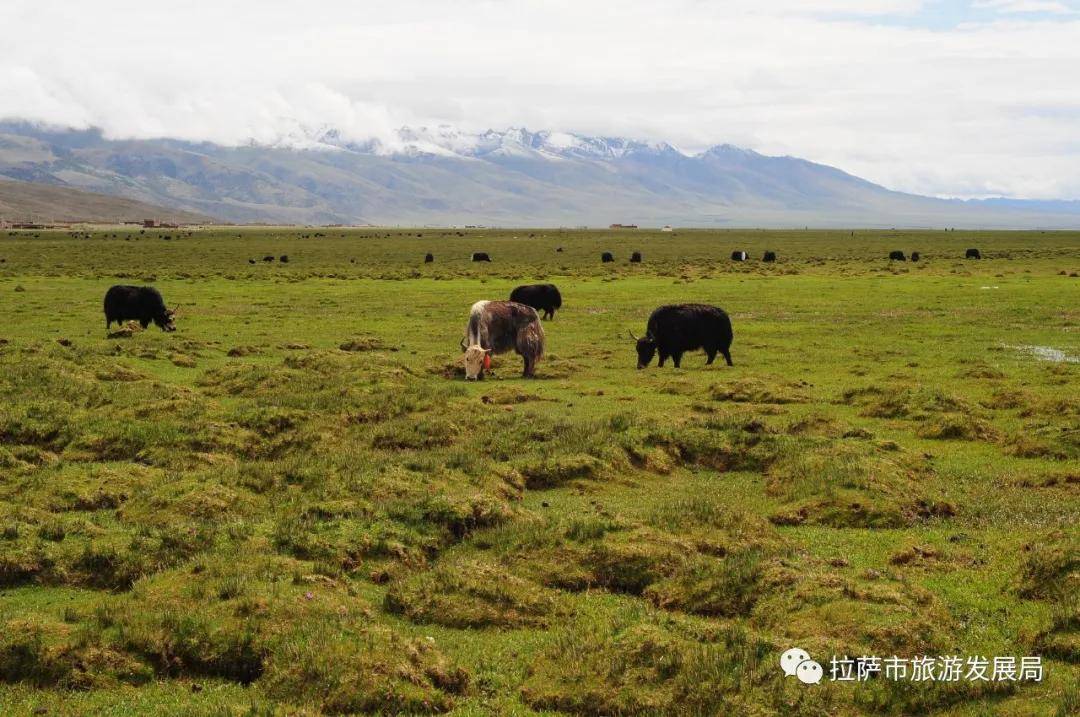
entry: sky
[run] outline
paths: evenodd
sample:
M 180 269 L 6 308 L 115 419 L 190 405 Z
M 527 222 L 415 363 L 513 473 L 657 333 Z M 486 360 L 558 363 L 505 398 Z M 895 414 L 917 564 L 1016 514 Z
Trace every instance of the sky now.
M 890 188 L 936 196 L 1080 199 L 1080 0 L 622 0 L 601 3 L 584 0 L 1 0 L 0 5 L 0 116 L 81 128 L 96 126 L 113 138 L 169 137 L 231 144 L 288 142 L 309 129 L 333 127 L 351 139 L 389 139 L 399 126 L 450 124 L 469 131 L 516 126 L 669 142 L 690 153 L 723 143 L 830 164 Z

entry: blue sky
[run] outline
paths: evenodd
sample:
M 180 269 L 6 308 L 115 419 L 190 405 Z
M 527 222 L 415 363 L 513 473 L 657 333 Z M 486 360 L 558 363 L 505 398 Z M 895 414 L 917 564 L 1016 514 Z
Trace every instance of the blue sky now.
M 1073 0 L 928 0 L 920 3 L 912 3 L 915 9 L 866 14 L 837 12 L 826 12 L 821 15 L 835 19 L 857 20 L 868 23 L 921 28 L 943 31 L 956 29 L 965 25 L 980 24 L 1004 21 L 1057 22 L 1069 20 L 1071 15 L 1080 15 L 1080 2 Z
M 1080 0 L 367 0 L 84 0 L 2 0 L 0 10 L 5 46 L 0 55 L 0 115 L 76 127 L 97 126 L 113 137 L 171 137 L 234 144 L 252 141 L 303 146 L 310 132 L 332 127 L 351 138 L 391 140 L 401 125 L 450 124 L 469 131 L 514 126 L 667 141 L 690 152 L 725 143 L 827 163 L 894 189 L 938 196 L 1080 198 Z

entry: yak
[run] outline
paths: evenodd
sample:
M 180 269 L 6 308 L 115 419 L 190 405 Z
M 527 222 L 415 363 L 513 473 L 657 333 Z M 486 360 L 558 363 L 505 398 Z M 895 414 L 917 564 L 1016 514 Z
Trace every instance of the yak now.
M 730 257 L 732 261 L 743 262 L 747 260 L 748 258 L 747 252 L 743 251 L 733 251 Z
M 610 252 L 602 252 L 601 259 L 602 263 L 609 263 L 614 261 L 614 255 Z
M 966 250 L 965 259 L 981 259 L 981 255 L 980 251 L 976 248 L 970 248 Z
M 472 262 L 491 262 L 491 259 L 488 253 L 484 252 L 474 252 L 472 255 Z
M 152 322 L 164 331 L 169 332 L 175 331 L 174 317 L 176 311 L 167 309 L 161 294 L 156 288 L 145 286 L 114 285 L 107 292 L 104 299 L 104 309 L 108 331 L 114 321 L 120 324 L 128 320 L 137 320 L 144 329 Z
M 902 250 L 894 250 L 889 253 L 889 260 L 902 261 L 907 260 Z
M 762 262 L 775 262 L 777 259 L 777 254 L 773 251 L 765 251 L 763 257 Z
M 561 295 L 555 284 L 548 284 L 519 285 L 511 292 L 509 300 L 531 307 L 542 313 L 545 320 L 553 319 L 556 310 L 561 308 L 562 302 Z
M 642 256 L 641 252 L 635 250 L 632 254 L 629 260 L 631 264 L 632 263 L 642 263 Z
M 919 261 L 921 257 L 920 253 L 916 251 L 917 252 L 912 252 L 910 256 L 910 261 L 914 262 L 918 262 Z
M 434 257 L 432 253 L 427 253 L 424 259 L 425 263 L 430 263 L 434 262 Z
M 536 365 L 544 353 L 545 337 L 539 315 L 535 309 L 520 303 L 508 301 L 478 301 L 471 308 L 465 336 L 462 340 L 466 380 L 482 380 L 486 369 L 490 369 L 490 355 L 504 353 L 513 350 L 524 359 L 523 378 L 534 378 Z
M 659 366 L 663 366 L 667 358 L 671 357 L 676 368 L 680 367 L 682 356 L 685 352 L 704 348 L 707 356 L 707 366 L 712 364 L 718 352 L 722 354 L 729 366 L 733 365 L 730 354 L 730 348 L 733 338 L 731 322 L 727 313 L 718 307 L 700 304 L 679 304 L 660 306 L 649 317 L 645 335 L 640 339 L 631 332 L 631 336 L 636 342 L 639 370 L 647 367 L 655 354 L 659 352 Z

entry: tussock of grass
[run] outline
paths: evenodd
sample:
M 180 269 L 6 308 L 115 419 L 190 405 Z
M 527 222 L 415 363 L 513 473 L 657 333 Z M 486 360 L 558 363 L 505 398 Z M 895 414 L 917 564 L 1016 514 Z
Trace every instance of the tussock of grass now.
M 1017 590 L 1022 597 L 1030 599 L 1058 599 L 1063 595 L 1080 595 L 1080 538 L 1074 529 L 1051 532 L 1025 545 L 1023 549 Z
M 25 683 L 38 688 L 87 689 L 114 687 L 120 684 L 138 685 L 146 683 L 152 676 L 152 670 L 145 664 L 124 653 L 100 644 L 93 636 L 80 635 L 69 626 L 62 623 L 22 619 L 7 621 L 0 632 L 0 680 L 13 683 Z
M 743 714 L 750 706 L 755 685 L 759 682 L 771 646 L 738 628 L 712 628 L 647 613 L 628 611 L 610 618 L 583 617 L 559 632 L 552 646 L 534 662 L 522 690 L 523 699 L 535 709 L 590 715 L 699 714 Z
M 778 525 L 818 524 L 834 527 L 899 528 L 927 518 L 955 515 L 955 506 L 935 497 L 926 487 L 926 479 L 934 474 L 926 459 L 901 451 L 884 451 L 856 442 L 816 442 L 802 445 L 787 452 L 768 469 L 766 476 L 766 491 L 786 500 L 787 504 L 770 517 Z
M 561 610 L 561 601 L 557 593 L 515 575 L 504 567 L 479 560 L 459 559 L 441 562 L 432 570 L 392 583 L 386 597 L 386 609 L 420 623 L 433 623 L 452 627 L 471 628 L 494 627 L 514 628 L 546 626 L 551 618 Z
M 946 414 L 928 421 L 918 428 L 917 435 L 923 438 L 942 440 L 993 441 L 997 439 L 998 433 L 990 424 L 985 421 L 967 414 Z
M 805 403 L 809 400 L 805 390 L 805 384 L 798 384 L 776 379 L 769 380 L 754 378 L 744 378 L 729 384 L 716 384 L 710 387 L 709 396 L 716 401 L 729 401 L 738 403 L 777 404 Z
M 605 466 L 600 459 L 590 455 L 580 454 L 546 459 L 524 463 L 518 466 L 518 470 L 524 478 L 526 487 L 530 489 L 541 489 L 552 488 L 573 480 L 594 478 L 598 476 Z
M 347 352 L 362 352 L 366 351 L 395 350 L 397 349 L 384 344 L 382 340 L 377 337 L 368 336 L 350 338 L 339 345 L 339 350 Z

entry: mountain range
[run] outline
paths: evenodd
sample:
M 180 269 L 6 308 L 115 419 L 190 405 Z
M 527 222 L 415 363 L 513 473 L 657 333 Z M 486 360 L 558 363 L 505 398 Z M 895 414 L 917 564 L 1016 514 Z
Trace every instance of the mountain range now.
M 167 139 L 109 139 L 100 130 L 52 128 L 18 120 L 0 122 L 0 177 L 103 193 L 235 223 L 548 226 L 622 223 L 716 227 L 761 226 L 1080 228 L 1080 201 L 948 200 L 892 191 L 832 167 L 792 157 L 775 157 L 725 144 L 691 155 L 665 143 L 516 128 L 470 134 L 451 127 L 406 127 L 381 140 L 352 141 L 333 129 L 298 129 L 274 142 L 232 146 Z

